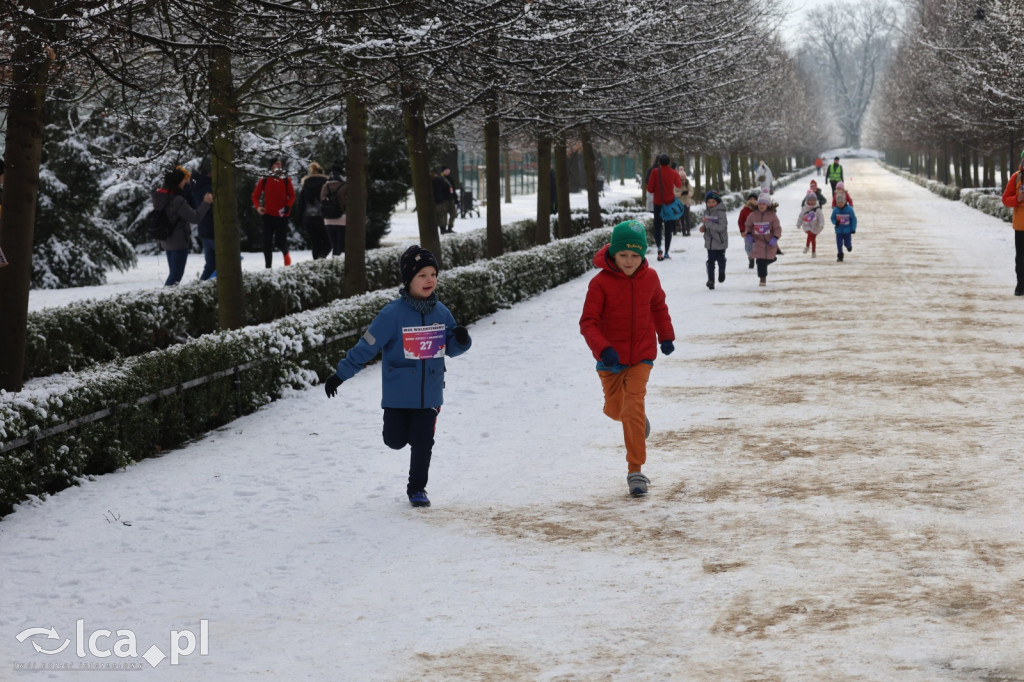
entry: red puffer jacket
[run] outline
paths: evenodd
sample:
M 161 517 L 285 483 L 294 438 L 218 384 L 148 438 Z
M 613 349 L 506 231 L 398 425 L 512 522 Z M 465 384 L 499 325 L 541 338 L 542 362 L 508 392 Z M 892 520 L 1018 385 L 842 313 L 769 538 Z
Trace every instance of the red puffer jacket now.
M 600 352 L 610 346 L 614 348 L 623 365 L 633 365 L 645 360 L 655 361 L 659 341 L 674 340 L 675 336 L 665 297 L 657 272 L 644 260 L 632 277 L 628 277 L 616 267 L 606 245 L 598 251 L 593 260 L 595 266 L 602 270 L 591 279 L 580 322 L 580 330 L 596 360 L 600 360 Z
M 259 208 L 261 194 L 263 199 L 262 203 L 267 215 L 285 217 L 290 215 L 291 208 L 296 198 L 296 194 L 290 178 L 286 177 L 282 178 L 270 176 L 265 176 L 258 181 L 251 197 L 253 208 Z

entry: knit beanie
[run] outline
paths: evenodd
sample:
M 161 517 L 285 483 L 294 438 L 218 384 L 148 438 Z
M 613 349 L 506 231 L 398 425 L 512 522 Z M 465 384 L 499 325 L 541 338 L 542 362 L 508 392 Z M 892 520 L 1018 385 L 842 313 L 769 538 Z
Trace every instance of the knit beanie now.
M 722 204 L 722 199 L 720 194 L 714 190 L 709 190 L 705 196 L 705 202 L 710 199 L 714 199 L 718 204 Z
M 768 193 L 762 192 L 758 197 L 758 204 L 771 205 L 771 198 Z
M 409 247 L 400 258 L 400 269 L 403 285 L 407 288 L 409 284 L 419 271 L 426 267 L 430 266 L 438 269 L 437 261 L 432 253 L 417 244 Z
M 845 189 L 845 186 L 843 182 L 841 181 L 836 184 L 836 189 L 839 190 Z
M 636 220 L 629 220 L 616 225 L 613 230 L 608 252 L 611 257 L 620 250 L 632 250 L 643 258 L 646 258 L 647 244 L 647 234 L 643 224 Z
M 812 191 L 808 191 L 805 197 L 805 201 L 812 201 L 817 202 L 817 197 L 816 193 Z

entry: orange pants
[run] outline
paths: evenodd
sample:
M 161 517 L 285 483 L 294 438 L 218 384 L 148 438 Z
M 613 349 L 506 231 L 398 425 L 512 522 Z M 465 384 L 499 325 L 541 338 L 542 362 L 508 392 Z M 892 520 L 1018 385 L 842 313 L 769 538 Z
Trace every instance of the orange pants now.
M 646 460 L 645 417 L 645 403 L 646 387 L 652 367 L 644 362 L 629 367 L 618 373 L 599 371 L 605 398 L 603 412 L 613 420 L 621 422 L 626 452 L 628 472 L 640 472 Z

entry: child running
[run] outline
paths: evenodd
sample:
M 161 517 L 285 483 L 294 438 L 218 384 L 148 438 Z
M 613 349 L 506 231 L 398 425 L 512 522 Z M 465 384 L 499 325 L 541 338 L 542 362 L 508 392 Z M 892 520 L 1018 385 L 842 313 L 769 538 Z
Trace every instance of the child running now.
M 803 253 L 807 254 L 810 249 L 812 259 L 816 257 L 816 237 L 823 229 L 824 222 L 822 210 L 819 206 L 817 197 L 813 191 L 808 191 L 802 205 L 797 221 L 797 227 L 803 230 L 807 235 L 805 248 Z
M 650 479 L 641 472 L 646 460 L 646 438 L 651 428 L 645 413 L 646 386 L 657 354 L 659 338 L 662 353 L 669 356 L 674 350 L 674 332 L 665 296 L 657 273 L 646 260 L 647 237 L 644 225 L 635 219 L 615 225 L 610 242 L 596 253 L 592 263 L 601 270 L 591 280 L 580 320 L 580 331 L 598 363 L 596 367 L 604 392 L 604 413 L 613 420 L 621 422 L 626 453 L 628 490 L 633 497 L 641 497 L 647 495 Z
M 857 219 L 852 206 L 846 202 L 846 193 L 836 189 L 837 206 L 832 210 L 831 221 L 835 227 L 837 247 L 837 262 L 844 262 L 843 248 L 845 244 L 847 252 L 852 251 L 852 234 L 856 233 Z
M 337 371 L 326 380 L 324 387 L 328 398 L 334 397 L 343 381 L 351 378 L 378 354 L 382 354 L 382 379 L 383 441 L 389 447 L 396 450 L 411 446 L 407 495 L 412 507 L 430 507 L 426 489 L 437 418 L 443 401 L 445 356 L 455 357 L 470 349 L 471 341 L 467 328 L 456 323 L 449 309 L 438 300 L 436 289 L 438 272 L 436 259 L 430 251 L 415 245 L 405 251 L 399 260 L 403 285 L 398 298 L 385 305 L 371 323 L 365 334 L 337 365 Z
M 746 219 L 752 211 L 756 209 L 759 192 L 754 191 L 748 195 L 744 205 L 739 214 L 738 223 L 740 235 L 744 240 L 744 245 L 748 260 L 748 268 L 752 270 L 755 266 L 754 258 L 751 255 L 753 244 L 745 239 L 746 233 Z
M 707 275 L 707 289 L 715 290 L 715 264 L 718 263 L 718 282 L 725 282 L 726 256 L 726 251 L 728 244 L 728 228 L 726 210 L 722 203 L 720 194 L 713 190 L 706 192 L 705 200 L 706 205 L 700 232 L 704 234 L 704 240 L 708 255 L 706 263 Z
M 755 259 L 759 281 L 759 286 L 766 286 L 767 270 L 769 264 L 775 261 L 778 251 L 778 241 L 782 233 L 781 226 L 775 211 L 771 210 L 772 206 L 771 197 L 766 193 L 761 193 L 758 198 L 756 209 L 749 214 L 746 220 L 746 242 L 752 246 L 751 256 Z

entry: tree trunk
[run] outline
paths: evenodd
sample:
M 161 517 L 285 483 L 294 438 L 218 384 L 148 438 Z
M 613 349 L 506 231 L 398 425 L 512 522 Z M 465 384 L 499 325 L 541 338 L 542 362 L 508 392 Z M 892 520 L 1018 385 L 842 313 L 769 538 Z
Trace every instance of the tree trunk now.
M 581 136 L 586 185 L 588 197 L 588 208 L 589 224 L 592 229 L 600 228 L 603 224 L 600 201 L 595 153 L 590 134 L 588 130 L 581 130 Z
M 440 244 L 440 234 L 434 219 L 434 208 L 432 188 L 429 173 L 429 158 L 427 146 L 427 134 L 424 115 L 425 99 L 424 95 L 414 89 L 403 87 L 403 119 L 406 133 L 408 152 L 410 162 L 421 246 L 434 254 L 440 267 L 442 259 Z
M 625 182 L 625 178 L 627 165 L 627 157 L 624 153 L 620 158 L 620 186 L 624 186 Z
M 646 206 L 646 202 L 647 198 L 646 193 L 647 171 L 653 164 L 653 156 L 652 145 L 649 143 L 645 143 L 642 148 L 641 153 L 641 161 L 638 167 L 637 173 L 640 178 L 641 189 L 641 197 L 642 205 Z
M 535 243 L 539 245 L 550 243 L 550 221 L 552 201 L 550 177 L 551 171 L 551 137 L 541 133 L 538 137 L 537 169 L 538 195 Z
M 13 33 L 15 42 L 12 61 L 4 157 L 5 165 L 4 202 L 0 220 L 0 244 L 10 265 L 0 269 L 0 388 L 12 392 L 19 392 L 24 384 L 28 305 L 31 276 L 33 237 L 38 194 L 44 119 L 44 105 L 51 63 L 43 47 L 35 37 L 45 30 L 37 25 Z
M 558 210 L 557 229 L 557 235 L 558 239 L 564 239 L 572 236 L 571 215 L 569 200 L 569 184 L 567 154 L 567 142 L 565 134 L 562 134 L 554 146 L 553 155 L 555 161 L 557 205 Z
M 730 153 L 730 190 L 734 192 L 739 192 L 742 188 L 742 175 L 740 171 L 740 155 L 735 151 Z
M 210 57 L 210 91 L 209 110 L 211 118 L 212 166 L 211 176 L 214 200 L 212 208 L 215 236 L 214 245 L 217 270 L 218 320 L 221 329 L 238 329 L 245 326 L 244 291 L 241 266 L 240 231 L 235 194 L 235 134 L 238 105 L 235 96 L 230 50 L 222 47 L 212 47 Z M 230 21 L 221 22 L 221 30 L 230 31 Z M 229 16 L 231 12 L 226 12 L 221 16 Z M 233 3 L 224 3 L 229 7 Z
M 485 161 L 486 169 L 486 194 L 487 200 L 486 223 L 487 244 L 486 251 L 487 257 L 492 258 L 502 255 L 503 251 L 501 225 L 501 178 L 500 155 L 500 120 L 495 116 L 488 116 L 485 121 L 484 130 Z
M 346 184 L 346 200 L 345 261 L 343 291 L 346 296 L 352 296 L 366 292 L 368 288 L 366 262 L 367 182 L 368 128 L 368 115 L 366 103 L 358 92 L 350 91 L 346 96 L 346 127 L 345 134 L 347 153 Z M 435 250 L 426 247 L 434 253 L 436 258 L 440 258 L 440 249 Z
M 504 203 L 511 204 L 512 200 L 511 164 L 510 152 L 506 144 L 501 154 L 502 158 L 501 162 L 504 185 Z

